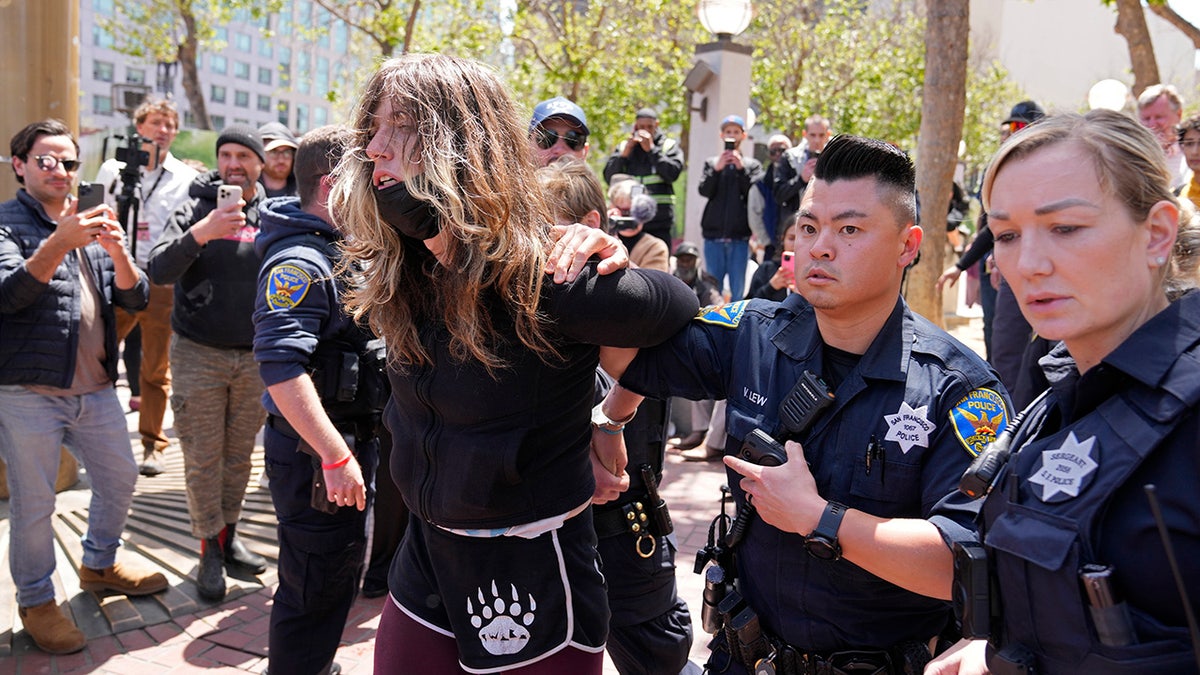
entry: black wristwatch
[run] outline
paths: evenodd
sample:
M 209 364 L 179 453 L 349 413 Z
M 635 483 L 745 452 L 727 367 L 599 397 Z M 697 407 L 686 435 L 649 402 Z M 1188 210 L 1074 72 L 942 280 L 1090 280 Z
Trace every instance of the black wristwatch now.
M 834 501 L 829 501 L 822 515 L 816 528 L 805 538 L 804 543 L 805 548 L 810 555 L 819 559 L 831 561 L 840 559 L 842 552 L 838 540 L 838 532 L 847 507 Z

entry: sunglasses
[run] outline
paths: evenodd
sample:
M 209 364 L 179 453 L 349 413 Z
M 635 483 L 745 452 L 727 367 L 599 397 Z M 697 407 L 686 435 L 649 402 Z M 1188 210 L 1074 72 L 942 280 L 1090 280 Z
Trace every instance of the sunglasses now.
M 1020 130 L 1028 126 L 1028 123 L 1024 122 L 1016 121 L 1012 121 L 1002 125 L 1002 129 L 1007 129 L 1011 133 L 1015 133 Z
M 61 164 L 65 171 L 69 173 L 75 171 L 81 166 L 82 162 L 76 159 L 72 160 L 63 160 L 51 155 L 39 155 L 32 157 L 40 169 L 47 172 L 52 171 Z
M 565 134 L 559 134 L 539 127 L 536 134 L 536 143 L 542 149 L 549 149 L 555 145 L 561 138 L 571 150 L 578 151 L 584 147 L 588 138 L 587 134 L 574 130 L 567 131 Z

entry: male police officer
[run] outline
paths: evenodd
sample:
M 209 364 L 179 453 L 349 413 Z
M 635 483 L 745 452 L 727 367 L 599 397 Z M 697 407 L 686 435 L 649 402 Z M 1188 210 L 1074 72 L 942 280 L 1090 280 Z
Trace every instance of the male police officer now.
M 368 492 L 377 463 L 378 443 L 376 431 L 386 394 L 381 343 L 341 311 L 342 283 L 335 275 L 340 237 L 331 224 L 327 206 L 331 171 L 350 139 L 350 130 L 328 125 L 305 134 L 295 157 L 300 198 L 282 197 L 269 200 L 261 207 L 261 232 L 255 247 L 263 258 L 256 304 L 254 354 L 267 390 L 263 402 L 269 413 L 264 442 L 269 484 L 279 524 L 279 583 L 272 608 L 269 639 L 270 671 L 277 673 L 327 673 L 330 667 L 361 575 L 366 539 L 365 527 Z
M 888 519 L 925 517 L 951 491 L 974 454 L 1007 423 L 1007 406 L 999 381 L 980 358 L 907 307 L 899 292 L 904 270 L 917 254 L 923 232 L 915 225 L 914 169 L 904 153 L 881 141 L 843 136 L 828 143 L 801 202 L 796 250 L 796 292 L 780 304 L 756 300 L 710 309 L 668 342 L 638 355 L 598 411 L 600 421 L 625 418 L 642 394 L 727 399 L 727 455 L 737 454 L 756 429 L 788 443 L 785 465 L 769 468 L 725 457 L 739 509 L 750 517 L 740 545 L 735 545 L 737 587 L 745 605 L 729 607 L 710 664 L 722 672 L 755 672 L 758 659 L 770 659 L 776 672 L 839 672 L 852 664 L 879 673 L 918 672 L 930 656 L 929 643 L 950 621 L 948 604 L 907 590 L 927 591 L 921 569 L 905 569 L 912 548 L 945 545 L 929 523 Z M 606 433 L 592 435 L 603 461 L 622 465 L 622 449 Z M 807 507 L 794 514 L 787 504 L 797 486 L 821 502 L 816 519 Z M 810 396 L 797 393 L 807 371 L 824 379 L 833 395 L 827 396 L 821 383 L 808 377 Z M 904 589 L 879 577 L 903 580 Z M 605 368 L 623 370 L 611 358 Z

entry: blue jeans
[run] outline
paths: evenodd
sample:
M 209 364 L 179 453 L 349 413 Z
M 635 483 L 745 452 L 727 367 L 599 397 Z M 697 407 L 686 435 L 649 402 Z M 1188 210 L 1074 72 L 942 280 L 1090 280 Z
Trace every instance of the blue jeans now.
M 138 474 L 123 411 L 113 388 L 76 396 L 48 396 L 35 393 L 19 385 L 0 386 L 0 453 L 7 465 L 10 494 L 10 568 L 17 590 L 19 606 L 32 607 L 55 599 L 52 577 L 55 567 L 52 521 L 55 505 L 55 484 L 60 458 L 60 447 L 65 443 L 81 461 L 91 482 L 92 493 L 88 514 L 88 530 L 83 539 L 83 565 L 97 570 L 113 565 L 130 506 Z
M 718 287 L 724 282 L 727 274 L 731 302 L 736 302 L 744 297 L 746 281 L 745 276 L 749 255 L 749 243 L 747 239 L 729 240 L 713 240 L 705 239 L 703 251 L 707 272 L 717 279 Z

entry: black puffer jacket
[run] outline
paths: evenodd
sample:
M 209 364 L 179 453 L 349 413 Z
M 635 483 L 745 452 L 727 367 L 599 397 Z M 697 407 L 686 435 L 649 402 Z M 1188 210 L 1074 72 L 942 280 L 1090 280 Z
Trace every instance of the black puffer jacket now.
M 16 199 L 0 204 L 0 384 L 39 385 L 68 388 L 74 375 L 79 336 L 81 271 L 78 256 L 72 251 L 58 266 L 49 284 L 43 284 L 28 273 L 24 264 L 57 226 L 36 200 L 21 188 Z M 135 311 L 146 307 L 149 287 L 146 278 L 139 273 L 138 283 L 129 290 L 116 289 L 113 261 L 100 245 L 94 243 L 82 248 L 83 254 L 99 287 L 98 299 L 105 328 L 106 370 L 111 381 L 117 379 L 117 347 L 114 305 Z
M 215 170 L 197 177 L 188 192 L 192 199 L 177 210 L 165 227 L 161 238 L 152 251 L 148 266 L 151 280 L 157 284 L 175 284 L 172 323 L 173 331 L 188 339 L 211 347 L 251 349 L 254 335 L 252 317 L 255 306 L 259 260 L 254 248 L 259 219 L 258 205 L 265 197 L 264 188 L 257 182 L 255 194 L 245 197 L 246 225 L 240 233 L 200 245 L 189 232 L 190 228 L 216 208 L 217 189 L 223 182 Z

